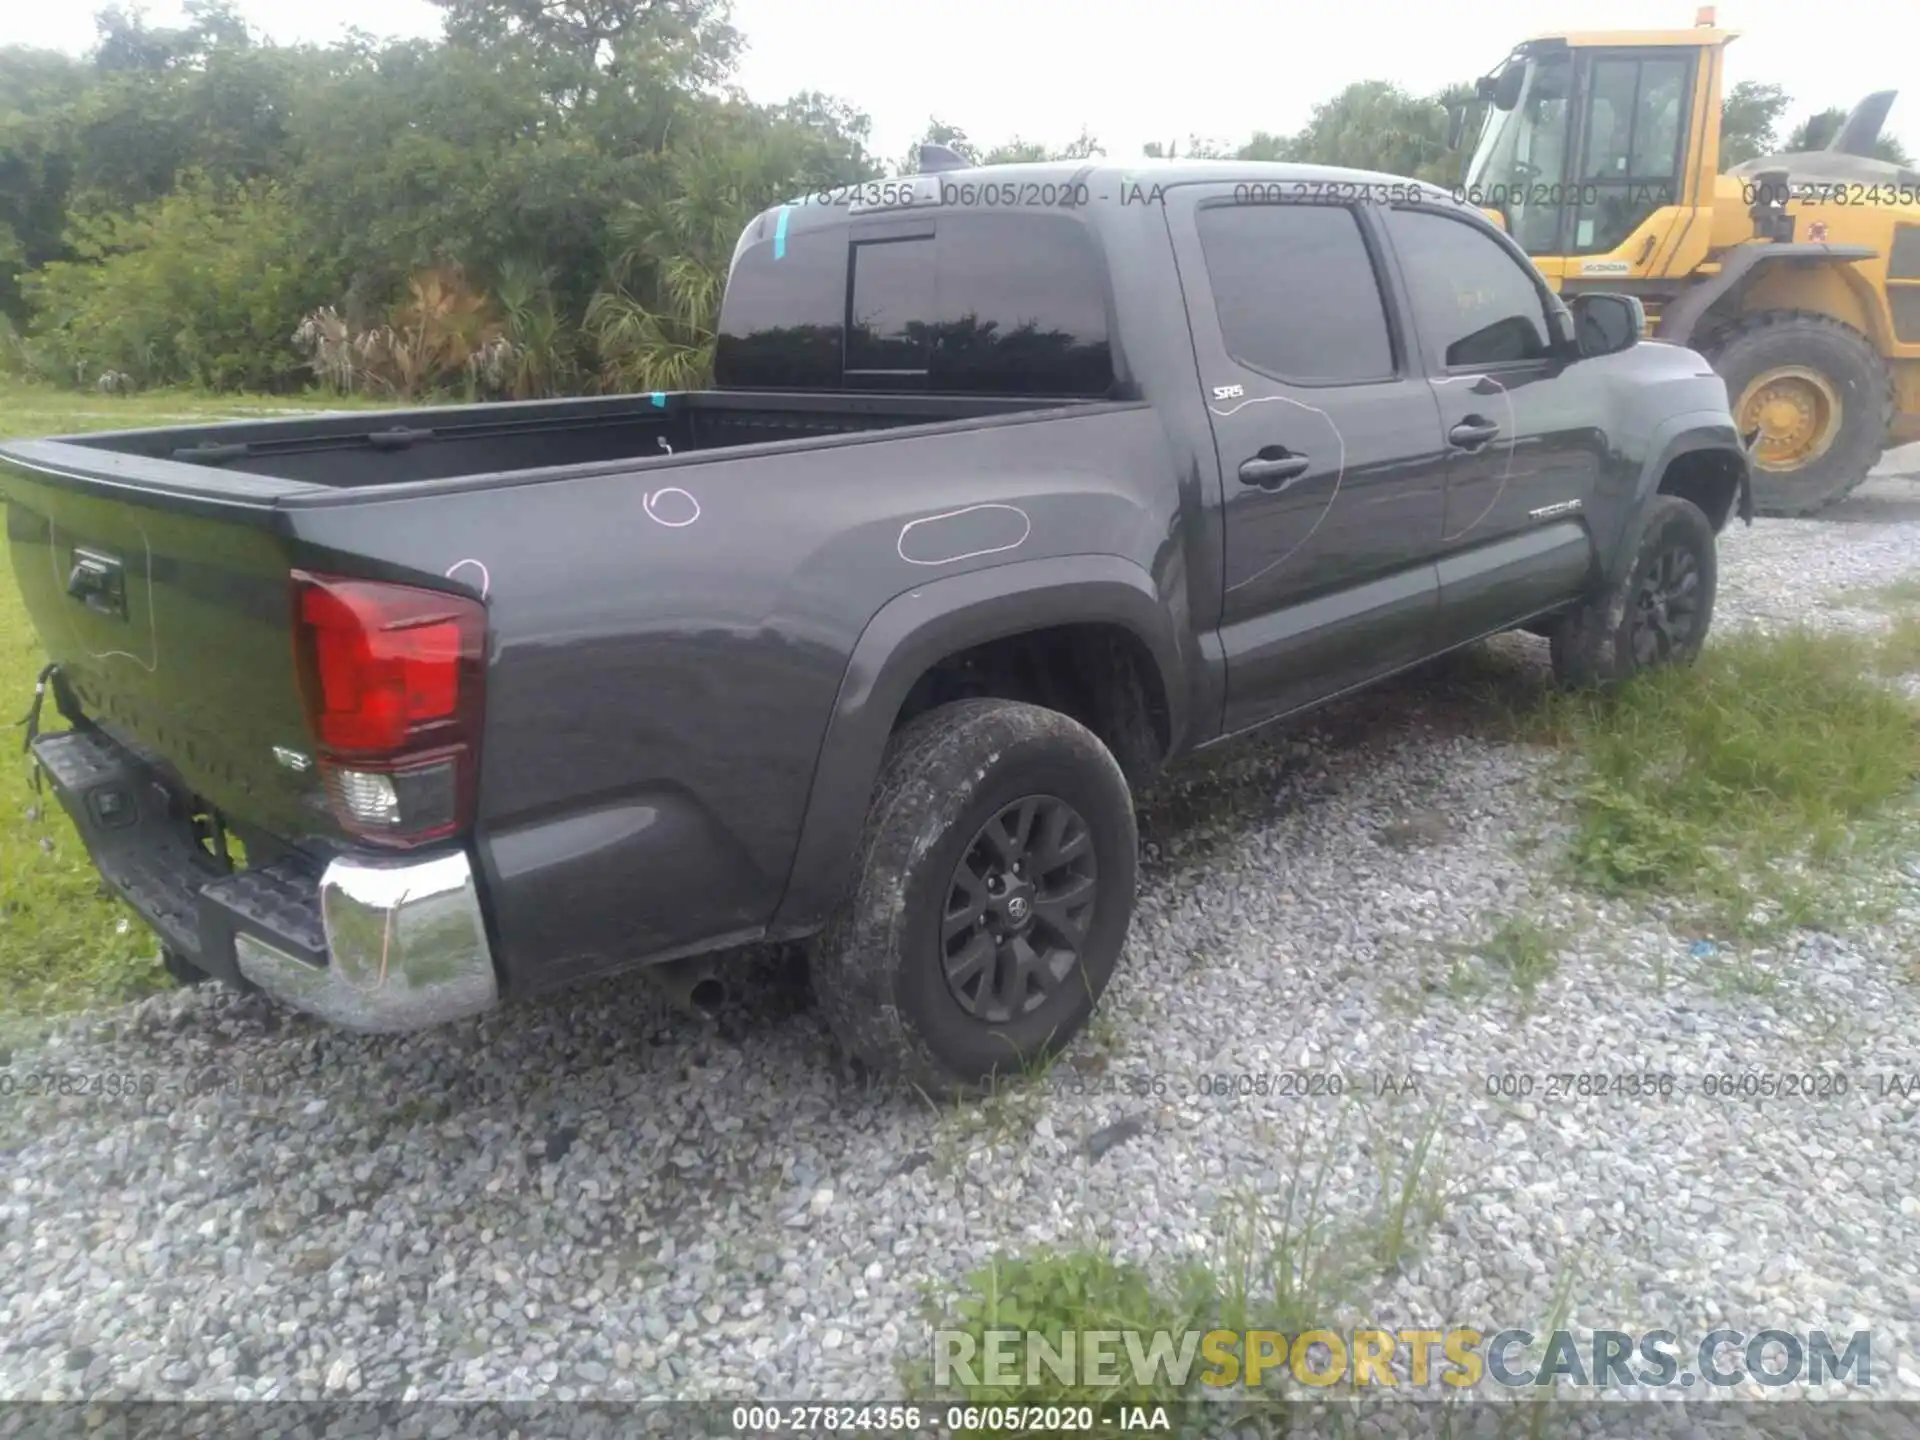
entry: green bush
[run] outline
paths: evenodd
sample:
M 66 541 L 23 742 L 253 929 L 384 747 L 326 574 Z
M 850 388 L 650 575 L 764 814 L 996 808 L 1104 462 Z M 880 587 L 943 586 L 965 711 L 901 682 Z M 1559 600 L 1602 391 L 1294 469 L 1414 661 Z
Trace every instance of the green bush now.
M 300 216 L 279 186 L 266 182 L 223 188 L 189 175 L 175 192 L 130 213 L 76 221 L 70 240 L 79 260 L 51 263 L 25 277 L 31 332 L 72 383 L 92 385 L 115 375 L 136 386 L 185 385 L 217 390 L 281 390 L 302 384 L 304 365 L 291 340 L 299 319 L 333 293 L 338 281 L 305 239 Z

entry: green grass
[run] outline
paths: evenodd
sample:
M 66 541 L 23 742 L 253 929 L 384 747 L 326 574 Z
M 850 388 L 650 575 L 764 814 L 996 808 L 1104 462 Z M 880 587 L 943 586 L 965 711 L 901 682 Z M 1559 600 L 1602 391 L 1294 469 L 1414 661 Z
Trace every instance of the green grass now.
M 1884 609 L 1903 610 L 1920 604 L 1920 576 L 1913 576 L 1867 590 L 1864 597 Z
M 1406 1002 L 1414 1011 L 1423 1007 L 1429 994 L 1441 993 L 1461 1002 L 1476 1002 L 1493 992 L 1500 981 L 1517 995 L 1521 1015 L 1531 1013 L 1540 985 L 1558 972 L 1560 955 L 1571 937 L 1565 927 L 1548 923 L 1531 914 L 1515 913 L 1502 916 L 1480 938 L 1443 941 L 1437 952 L 1448 961 L 1444 975 L 1437 977 L 1423 967 L 1414 992 L 1406 992 Z
M 1526 1004 L 1531 1004 L 1540 984 L 1557 971 L 1559 952 L 1567 939 L 1562 932 L 1529 915 L 1516 914 L 1505 916 L 1479 948 L 1482 954 L 1505 973 Z
M 1905 672 L 1920 646 L 1900 627 L 1884 638 L 1795 630 L 1776 635 L 1736 634 L 1710 645 L 1694 668 L 1645 675 L 1611 693 L 1549 696 L 1533 719 L 1538 736 L 1568 747 L 1586 766 L 1575 791 L 1576 827 L 1570 858 L 1576 876 L 1606 894 L 1667 894 L 1686 902 L 1701 922 L 1727 938 L 1765 938 L 1795 924 L 1834 923 L 1845 916 L 1850 886 L 1836 882 L 1909 830 L 1910 796 L 1920 769 L 1920 731 L 1914 706 L 1875 676 Z
M 48 793 L 35 794 L 22 746 L 23 732 L 12 725 L 28 708 L 35 678 L 45 662 L 14 581 L 10 548 L 0 544 L 0 1015 L 37 1016 L 136 997 L 171 984 L 157 962 L 158 941 L 134 913 L 104 893 L 91 862 L 66 816 Z M 118 397 L 0 381 L 0 437 L 31 437 L 259 417 L 279 411 L 341 408 L 340 402 L 281 397 L 214 397 L 167 393 Z M 56 728 L 61 722 L 48 702 L 42 725 Z
M 1889 676 L 1902 676 L 1920 673 L 1920 616 L 1902 614 L 1895 619 L 1881 638 L 1875 656 L 1876 667 L 1881 674 Z
M 929 1292 L 926 1317 L 933 1330 L 972 1337 L 976 1385 L 967 1386 L 956 1376 L 943 1394 L 930 1357 L 906 1356 L 901 1367 L 908 1392 L 928 1400 L 960 1398 L 979 1405 L 1165 1404 L 1202 1395 L 1214 1363 L 1197 1349 L 1185 1381 L 1164 1369 L 1140 1378 L 1131 1373 L 1124 1341 L 1118 1343 L 1118 1384 L 1071 1383 L 1042 1364 L 1030 1375 L 1016 1358 L 1017 1381 L 1010 1387 L 992 1386 L 984 1367 L 992 1332 L 1027 1332 L 1060 1353 L 1068 1335 L 1100 1331 L 1133 1332 L 1140 1353 L 1153 1354 L 1156 1332 L 1167 1332 L 1176 1359 L 1184 1334 L 1212 1331 L 1270 1331 L 1289 1338 L 1319 1327 L 1334 1328 L 1373 1280 L 1401 1271 L 1454 1198 L 1436 1144 L 1442 1121 L 1438 1108 L 1414 1120 L 1359 1113 L 1379 1182 L 1372 1205 L 1359 1215 L 1337 1214 L 1325 1193 L 1337 1147 L 1354 1116 L 1348 1104 L 1329 1128 L 1317 1162 L 1309 1156 L 1306 1129 L 1277 1167 L 1288 1179 L 1281 1195 L 1247 1189 L 1221 1198 L 1202 1258 L 1151 1268 L 1118 1259 L 1103 1243 L 1050 1245 L 1019 1256 L 998 1257 L 971 1273 L 957 1289 Z M 1277 1362 L 1261 1379 L 1256 1393 L 1274 1397 L 1301 1393 Z M 1245 1383 L 1244 1372 L 1229 1371 L 1227 1384 Z

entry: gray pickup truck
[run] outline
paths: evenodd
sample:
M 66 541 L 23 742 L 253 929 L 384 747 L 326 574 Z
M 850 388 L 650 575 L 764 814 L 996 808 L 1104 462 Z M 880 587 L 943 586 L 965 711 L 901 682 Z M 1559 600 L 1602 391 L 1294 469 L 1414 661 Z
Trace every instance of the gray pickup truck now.
M 1751 509 L 1749 470 L 1720 379 L 1693 351 L 1643 339 L 1637 301 L 1588 293 L 1563 306 L 1498 226 L 1434 188 L 1386 176 L 1271 164 L 1063 164 L 947 171 L 795 201 L 755 218 L 731 260 L 712 390 L 319 416 L 0 444 L 12 562 L 50 662 L 29 743 L 109 884 L 152 924 L 181 979 L 218 978 L 358 1029 L 412 1029 L 620 967 L 649 966 L 697 1003 L 725 993 L 714 953 L 752 939 L 809 939 L 819 1004 L 853 1058 L 937 1092 L 964 1089 L 1060 1047 L 1084 1025 L 1119 961 L 1137 887 L 1133 790 L 1168 758 L 1318 705 L 1453 648 L 1514 627 L 1546 635 L 1565 681 L 1599 683 L 1696 653 L 1712 616 L 1718 532 Z

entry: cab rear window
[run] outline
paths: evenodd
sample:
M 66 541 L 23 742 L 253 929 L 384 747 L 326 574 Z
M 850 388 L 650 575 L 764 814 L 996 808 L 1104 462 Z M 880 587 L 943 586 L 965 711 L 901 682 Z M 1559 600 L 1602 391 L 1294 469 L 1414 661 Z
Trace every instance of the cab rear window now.
M 1101 398 L 1114 387 L 1106 284 L 1101 254 L 1085 227 L 1072 217 L 1012 212 L 949 212 L 916 223 L 862 227 L 859 222 L 780 227 L 763 221 L 738 252 L 723 305 L 716 359 L 716 382 L 724 388 L 788 388 Z

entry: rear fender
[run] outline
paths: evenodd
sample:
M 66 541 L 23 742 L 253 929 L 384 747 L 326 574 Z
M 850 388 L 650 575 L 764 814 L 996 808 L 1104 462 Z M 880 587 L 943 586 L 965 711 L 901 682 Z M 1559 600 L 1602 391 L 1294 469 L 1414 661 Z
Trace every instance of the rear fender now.
M 874 615 L 857 642 L 842 682 L 816 767 L 792 869 L 772 927 L 777 933 L 800 934 L 821 925 L 851 883 L 857 848 L 888 739 L 911 688 L 926 671 L 949 655 L 986 642 L 1059 625 L 1089 622 L 1122 626 L 1143 643 L 1157 670 L 1169 712 L 1170 751 L 1180 749 L 1187 722 L 1186 662 L 1172 608 L 1159 597 L 1146 570 L 1118 556 L 1084 555 L 1013 563 L 941 579 L 897 596 Z

